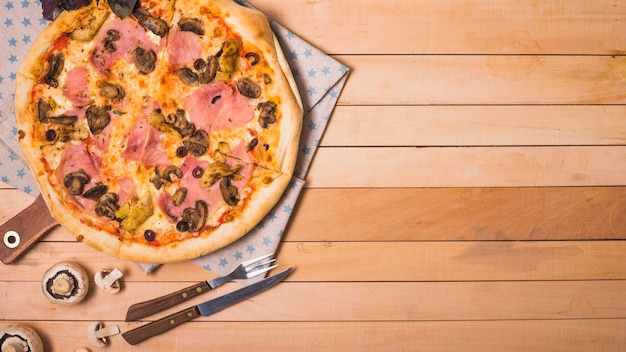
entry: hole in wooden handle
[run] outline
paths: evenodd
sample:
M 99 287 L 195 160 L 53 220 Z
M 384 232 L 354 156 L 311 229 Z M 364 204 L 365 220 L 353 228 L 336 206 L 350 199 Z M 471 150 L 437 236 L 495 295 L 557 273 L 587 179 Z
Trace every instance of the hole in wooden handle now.
M 20 234 L 14 231 L 7 231 L 4 235 L 3 241 L 4 245 L 8 248 L 13 249 L 18 247 L 20 243 Z

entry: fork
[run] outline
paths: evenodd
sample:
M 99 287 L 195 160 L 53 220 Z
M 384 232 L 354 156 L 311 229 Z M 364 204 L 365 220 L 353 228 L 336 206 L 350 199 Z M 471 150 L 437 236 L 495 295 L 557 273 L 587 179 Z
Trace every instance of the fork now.
M 231 280 L 244 279 L 249 279 L 267 272 L 278 265 L 267 266 L 275 261 L 275 259 L 269 259 L 273 254 L 269 254 L 242 262 L 229 273 L 223 276 L 200 282 L 191 286 L 161 297 L 131 305 L 127 312 L 126 321 L 133 321 L 156 313 L 188 300 L 201 294 L 209 291 Z

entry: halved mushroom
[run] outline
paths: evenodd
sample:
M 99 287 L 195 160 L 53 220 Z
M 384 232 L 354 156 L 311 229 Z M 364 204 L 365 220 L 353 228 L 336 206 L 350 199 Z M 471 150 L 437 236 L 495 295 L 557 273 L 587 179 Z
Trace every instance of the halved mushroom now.
M 262 102 L 257 105 L 257 109 L 260 111 L 258 121 L 262 128 L 268 128 L 270 124 L 274 124 L 277 120 L 276 115 L 276 107 L 277 107 L 276 103 L 269 101 L 265 101 L 267 102 Z
M 97 215 L 106 217 L 112 219 L 116 218 L 115 212 L 119 209 L 119 197 L 116 193 L 112 192 L 108 192 L 101 196 L 98 200 L 95 207 L 95 211 Z
M 88 174 L 86 174 L 84 170 L 80 169 L 80 170 L 73 172 L 67 174 L 64 179 L 64 185 L 68 190 L 70 194 L 75 196 L 82 195 L 84 190 L 84 186 L 91 180 Z
M 133 10 L 133 14 L 139 24 L 145 28 L 149 30 L 160 37 L 163 37 L 169 32 L 169 28 L 167 24 L 163 19 L 156 17 L 152 15 L 147 11 L 138 7 Z
M 195 208 L 188 208 L 184 209 L 182 215 L 182 219 L 188 226 L 187 231 L 195 232 L 201 230 L 204 226 L 206 222 L 208 211 L 208 207 L 206 203 L 202 200 L 198 200 L 195 204 Z
M 8 325 L 0 325 L 0 351 L 5 352 L 43 352 L 44 350 L 42 340 L 35 330 L 26 325 L 18 324 L 12 324 Z
M 108 105 L 101 107 L 95 105 L 91 105 L 86 111 L 85 114 L 89 128 L 92 134 L 96 135 L 100 133 L 107 127 L 111 120 L 110 111 L 111 107 L 112 106 Z
M 43 287 L 43 291 L 46 297 L 55 303 L 66 305 L 71 305 L 81 302 L 87 294 L 89 287 L 89 279 L 84 269 L 76 263 L 68 262 L 60 262 L 51 267 L 44 275 L 42 281 Z
M 87 329 L 88 339 L 91 344 L 96 347 L 105 347 L 108 343 L 108 337 L 119 334 L 120 333 L 119 326 L 115 325 L 105 328 L 103 322 L 91 322 Z
M 137 47 L 132 51 L 133 61 L 138 71 L 142 74 L 146 74 L 150 73 L 155 70 L 156 58 L 156 54 L 152 49 L 146 50 L 140 47 Z
M 181 18 L 178 23 L 178 26 L 181 31 L 188 31 L 194 33 L 198 35 L 203 35 L 205 34 L 202 21 L 198 18 Z
M 115 100 L 119 100 L 123 99 L 125 95 L 125 91 L 118 85 L 112 83 L 106 82 L 100 86 L 100 88 L 99 95 L 108 99 Z
M 235 186 L 231 184 L 231 180 L 230 177 L 224 177 L 220 182 L 220 189 L 223 199 L 228 205 L 233 206 L 237 205 L 239 201 L 238 190 Z
M 204 154 L 208 150 L 209 144 L 209 137 L 207 133 L 203 130 L 197 130 L 191 136 L 186 138 L 183 142 L 184 147 L 191 153 L 196 156 L 200 156 Z
M 236 81 L 237 90 L 243 95 L 249 98 L 254 98 L 252 99 L 258 98 L 261 94 L 261 88 L 255 81 L 248 77 Z
M 56 53 L 49 56 L 47 60 L 48 64 L 48 71 L 44 77 L 44 82 L 51 87 L 56 88 L 59 86 L 58 77 L 62 71 L 64 66 L 64 55 L 60 53 Z
M 124 274 L 117 268 L 112 270 L 106 269 L 101 270 L 95 274 L 94 279 L 95 284 L 100 288 L 111 294 L 115 294 L 120 291 L 121 287 L 119 280 Z

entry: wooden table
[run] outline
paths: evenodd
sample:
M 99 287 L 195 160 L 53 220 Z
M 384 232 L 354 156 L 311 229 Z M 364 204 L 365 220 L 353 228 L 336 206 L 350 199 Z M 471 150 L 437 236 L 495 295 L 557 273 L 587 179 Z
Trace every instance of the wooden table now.
M 119 336 L 112 336 L 108 350 L 121 351 L 616 351 L 626 351 L 626 106 L 626 3 L 613 0 L 562 1 L 558 0 L 474 1 L 428 0 L 310 0 L 304 1 L 256 0 L 252 3 L 285 26 L 351 68 L 350 76 L 309 172 L 307 185 L 277 254 L 280 267 L 294 266 L 296 270 L 286 281 L 270 291 L 210 317 L 203 318 L 132 348 Z M 14 265 L 0 267 L 0 320 L 30 324 L 41 334 L 49 352 L 70 351 L 88 344 L 85 328 L 92 320 L 119 326 L 123 332 L 139 324 L 123 322 L 128 305 L 163 294 L 214 275 L 190 263 L 167 265 L 146 276 L 135 264 L 110 257 L 74 241 L 64 229 L 56 229 Z M 101 269 L 118 267 L 125 273 L 122 292 L 114 296 L 94 288 L 85 302 L 68 308 L 49 303 L 40 291 L 41 276 L 54 262 L 76 260 L 92 274 Z M 0 192 L 0 221 L 6 221 L 33 200 L 6 185 Z M 219 289 L 216 295 L 239 287 L 233 282 Z

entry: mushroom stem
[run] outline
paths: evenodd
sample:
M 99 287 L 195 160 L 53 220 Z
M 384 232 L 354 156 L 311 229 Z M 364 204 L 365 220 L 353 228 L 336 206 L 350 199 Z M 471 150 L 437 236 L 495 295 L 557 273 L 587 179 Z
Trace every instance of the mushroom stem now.
M 95 332 L 95 336 L 98 338 L 104 338 L 119 334 L 120 332 L 119 327 L 116 325 L 112 325 L 114 326 L 110 326 L 103 328 L 100 329 Z
M 2 352 L 25 352 L 27 351 L 22 344 L 16 341 L 11 341 L 2 347 Z
M 59 294 L 65 295 L 71 292 L 73 288 L 73 284 L 67 277 L 63 275 L 60 275 L 54 279 L 53 282 L 52 287 L 55 292 Z
M 123 276 L 123 273 L 117 268 L 116 268 L 103 278 L 103 282 L 106 286 L 110 286 L 112 285 L 119 279 Z

